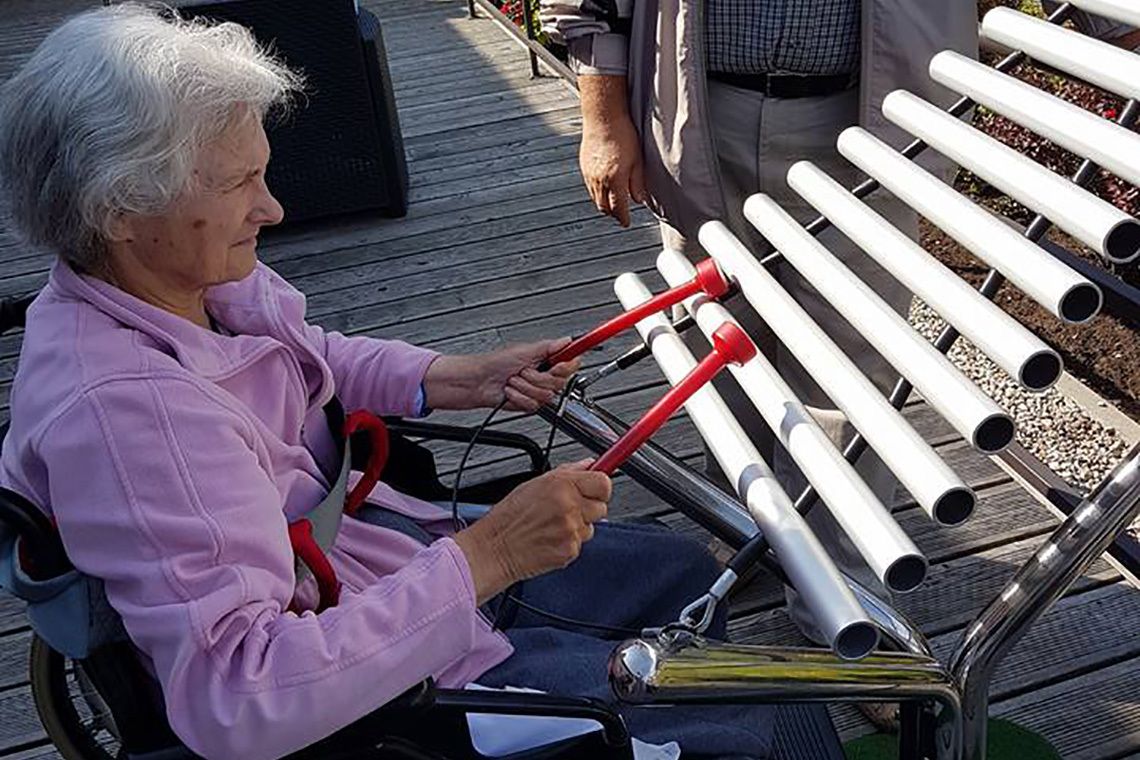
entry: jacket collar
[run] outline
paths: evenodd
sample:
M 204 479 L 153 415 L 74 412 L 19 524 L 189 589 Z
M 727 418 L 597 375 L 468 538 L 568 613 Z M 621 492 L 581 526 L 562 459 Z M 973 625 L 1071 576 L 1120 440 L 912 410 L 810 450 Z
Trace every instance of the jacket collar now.
M 145 302 L 100 279 L 78 273 L 60 259 L 52 268 L 48 287 L 64 298 L 82 301 L 127 327 L 141 332 L 164 346 L 188 370 L 206 379 L 217 380 L 237 372 L 282 343 L 295 350 L 304 361 L 320 368 L 324 387 L 319 396 L 331 395 L 332 381 L 331 372 L 299 330 L 286 323 L 286 317 L 294 316 L 304 323 L 304 298 L 262 265 L 241 281 L 211 288 L 205 296 L 210 313 L 235 334 L 221 335 Z M 300 303 L 300 307 L 278 304 L 282 284 Z

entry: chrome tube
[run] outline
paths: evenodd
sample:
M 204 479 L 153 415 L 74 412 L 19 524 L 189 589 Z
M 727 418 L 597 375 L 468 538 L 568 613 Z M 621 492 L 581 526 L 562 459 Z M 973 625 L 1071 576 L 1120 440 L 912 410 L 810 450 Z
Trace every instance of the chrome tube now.
M 773 366 L 761 353 L 742 366 L 728 368 L 773 432 L 820 495 L 822 501 L 879 579 L 893 591 L 910 591 L 917 587 L 926 575 L 927 561 L 884 506 L 813 418 Z M 723 306 L 700 296 L 687 298 L 683 303 L 704 334 L 709 337 L 722 323 L 736 321 Z M 657 258 L 657 268 L 669 285 L 691 279 L 696 269 L 678 251 L 664 250 Z
M 932 58 L 929 67 L 931 79 L 1022 125 L 1077 154 L 1088 158 L 1131 183 L 1140 185 L 1140 136 L 1101 115 L 1084 109 L 954 51 L 943 51 Z
M 701 244 L 739 285 L 744 296 L 861 434 L 927 513 L 943 524 L 956 524 L 967 518 L 975 506 L 974 494 L 843 352 L 779 284 L 722 222 L 712 221 L 702 225 L 698 234 Z
M 738 548 L 758 533 L 759 529 L 743 505 L 656 444 L 648 441 L 622 465 L 622 470 L 641 485 L 733 547 Z M 598 453 L 607 449 L 628 426 L 620 420 L 594 404 L 571 394 L 561 410 L 548 404 L 539 409 L 539 415 L 549 422 L 555 423 L 561 431 L 583 445 Z
M 1136 26 L 1140 26 L 1140 8 L 1134 0 L 1070 0 L 1072 5 L 1093 14 L 1102 16 Z
M 1120 531 L 1130 525 L 1140 512 L 1140 445 L 1137 445 L 1100 485 L 1053 533 L 982 613 L 970 624 L 949 661 L 949 668 L 963 695 L 963 747 L 965 760 L 985 759 L 990 682 L 994 671 L 1010 648 L 1018 642 L 1033 623 L 1047 611 L 1108 547 Z
M 759 453 L 711 383 L 697 391 L 684 404 L 690 418 L 729 480 L 733 482 L 753 517 L 763 532 L 791 583 L 801 595 L 818 628 L 837 654 L 844 659 L 860 659 L 873 651 L 878 643 L 878 630 L 861 608 L 829 556 L 781 487 Z M 638 322 L 637 328 L 669 382 L 676 386 L 698 363 L 664 316 L 658 312 Z M 627 272 L 616 279 L 613 288 L 624 309 L 630 310 L 651 299 L 651 293 L 637 275 Z
M 953 428 L 982 453 L 995 454 L 1012 442 L 1016 430 L 1012 418 L 963 374 L 949 359 L 909 325 L 906 320 L 795 220 L 769 196 L 757 192 L 744 202 L 744 216 L 823 297 L 848 323 L 852 325 L 901 376 L 906 377 L 928 402 Z
M 816 166 L 802 160 L 790 168 L 787 175 L 788 184 L 851 240 L 916 295 L 922 299 L 1028 390 L 1043 391 L 1055 383 L 1062 371 L 1062 361 L 1057 353 L 991 301 L 982 295 L 865 203 Z
M 1034 59 L 1102 88 L 1129 98 L 1140 98 L 1140 57 L 1131 52 L 1080 33 L 1012 9 L 998 7 L 986 13 L 981 28 L 984 37 L 1016 50 L 1022 50 Z
M 1023 237 L 1004 222 L 911 161 L 861 127 L 850 127 L 840 134 L 837 145 L 842 155 L 913 209 L 946 232 L 988 265 L 998 270 L 1027 295 L 1064 321 L 1075 324 L 1089 320 L 1100 311 L 1103 299 L 1100 288 L 1055 259 L 1038 246 Z
M 943 665 L 931 657 L 901 653 L 876 653 L 858 662 L 842 661 L 826 650 L 725 644 L 681 637 L 652 640 L 636 639 L 621 643 L 610 656 L 609 679 L 616 697 L 632 704 L 704 704 L 786 702 L 936 701 L 942 708 L 939 718 L 942 729 L 938 735 L 940 757 L 956 759 L 960 752 L 960 698 L 952 678 Z
M 1032 210 L 1041 214 L 1113 263 L 1128 263 L 1140 257 L 1140 222 L 1062 176 L 909 92 L 897 90 L 887 95 L 882 104 L 882 113 L 892 122 Z
M 843 577 L 862 608 L 879 629 L 881 637 L 889 644 L 888 650 L 928 657 L 933 657 L 929 643 L 923 633 L 903 614 L 850 576 L 843 573 Z

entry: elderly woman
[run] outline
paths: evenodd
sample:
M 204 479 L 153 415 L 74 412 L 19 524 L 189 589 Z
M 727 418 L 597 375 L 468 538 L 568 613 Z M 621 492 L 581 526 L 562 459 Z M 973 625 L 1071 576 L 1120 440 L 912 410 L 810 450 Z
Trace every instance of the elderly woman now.
M 264 179 L 270 152 L 261 120 L 299 87 L 298 77 L 267 55 L 241 26 L 188 22 L 130 4 L 77 15 L 51 34 L 0 94 L 0 170 L 16 223 L 29 239 L 58 253 L 49 281 L 29 311 L 0 480 L 49 512 L 76 567 L 104 582 L 109 601 L 162 690 L 171 726 L 193 751 L 210 758 L 271 758 L 299 750 L 357 720 L 428 676 L 451 688 L 474 682 L 605 696 L 605 659 L 611 644 L 584 628 L 563 631 L 528 610 L 506 634 L 495 631 L 480 607 L 523 578 L 522 600 L 555 614 L 623 627 L 665 623 L 707 586 L 717 567 L 700 547 L 661 531 L 601 524 L 611 492 L 609 478 L 576 465 L 557 469 L 518 488 L 473 526 L 453 533 L 448 512 L 377 485 L 368 496 L 367 520 L 344 519 L 325 557 L 340 591 L 330 599 L 296 561 L 290 529 L 327 497 L 340 471 L 333 435 L 321 409 L 336 395 L 346 408 L 416 417 L 426 409 L 490 408 L 504 397 L 514 409 L 532 410 L 559 389 L 574 367 L 533 368 L 564 343 L 547 340 L 479 356 L 444 356 L 397 341 L 343 336 L 306 322 L 304 297 L 255 258 L 259 231 L 283 216 Z M 706 717 L 694 710 L 629 712 L 633 732 L 651 740 L 677 739 L 696 755 L 766 755 L 769 735 L 766 711 L 718 709 Z

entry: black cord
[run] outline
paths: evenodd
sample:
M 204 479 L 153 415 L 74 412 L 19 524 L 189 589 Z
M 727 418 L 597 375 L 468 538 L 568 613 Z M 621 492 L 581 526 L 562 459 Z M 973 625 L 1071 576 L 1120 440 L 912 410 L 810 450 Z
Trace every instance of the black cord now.
M 470 455 L 480 436 L 493 419 L 507 404 L 505 396 L 489 413 L 478 427 L 468 443 L 457 469 L 452 489 L 451 504 L 451 509 L 454 531 L 458 532 L 465 527 L 459 517 L 458 510 L 458 499 L 461 481 L 465 467 Z
M 506 605 L 508 601 L 532 613 L 566 626 L 570 626 L 594 629 L 622 635 L 640 636 L 643 630 L 587 622 L 559 615 L 539 608 L 512 595 L 508 591 L 499 607 L 500 611 Z M 500 616 L 497 611 L 496 620 Z
M 557 416 L 551 418 L 547 441 L 543 451 L 543 457 L 544 471 L 549 471 L 551 468 L 550 460 L 553 444 L 557 429 Z M 580 375 L 577 372 L 569 377 L 558 398 L 557 410 L 560 412 L 567 399 L 574 389 L 579 381 Z
M 525 609 L 535 614 L 565 626 L 593 629 L 621 635 L 641 635 L 641 630 L 618 627 L 578 620 L 553 613 L 542 609 L 520 599 L 517 594 L 522 582 L 517 582 L 506 590 L 496 612 L 492 627 L 499 630 L 511 605 Z M 464 528 L 458 512 L 458 500 L 462 476 L 468 460 L 480 436 L 507 403 L 505 398 L 492 409 L 476 429 L 465 449 L 456 472 L 451 495 L 451 511 L 454 531 L 458 532 Z M 544 463 L 549 470 L 549 457 L 556 428 L 553 421 L 544 456 Z M 564 387 L 559 400 L 560 405 L 570 393 L 577 374 L 569 379 Z

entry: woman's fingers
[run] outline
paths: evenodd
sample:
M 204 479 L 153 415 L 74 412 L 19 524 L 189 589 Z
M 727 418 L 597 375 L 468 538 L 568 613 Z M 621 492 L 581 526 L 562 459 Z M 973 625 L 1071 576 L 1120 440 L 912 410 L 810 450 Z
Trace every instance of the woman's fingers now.
M 545 403 L 553 399 L 556 391 L 533 384 L 519 375 L 514 375 L 508 381 L 507 385 L 539 403 Z
M 582 510 L 582 516 L 584 521 L 588 524 L 592 524 L 601 520 L 605 519 L 608 513 L 608 505 L 606 501 L 596 500 L 588 500 L 583 503 Z
M 554 365 L 548 372 L 557 377 L 564 379 L 568 378 L 581 368 L 581 358 L 576 358 Z
M 540 372 L 535 369 L 529 367 L 522 370 L 519 376 L 532 385 L 541 388 L 552 391 L 560 391 L 565 384 L 565 378 L 552 372 Z
M 504 389 L 504 395 L 507 400 L 507 408 L 514 411 L 535 412 L 541 405 L 541 403 L 512 387 L 508 384 Z

